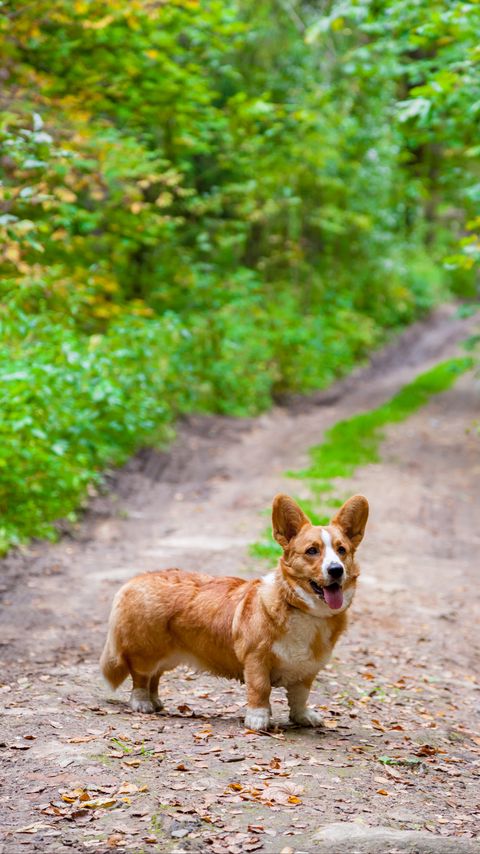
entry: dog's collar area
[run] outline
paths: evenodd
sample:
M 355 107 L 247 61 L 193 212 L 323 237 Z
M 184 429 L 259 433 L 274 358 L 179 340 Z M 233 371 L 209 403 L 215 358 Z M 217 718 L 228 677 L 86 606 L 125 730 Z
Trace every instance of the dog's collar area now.
M 318 584 L 318 583 L 311 579 L 309 582 L 313 590 L 320 598 L 324 599 L 324 588 Z M 335 582 L 328 586 L 329 590 L 335 592 L 340 589 L 340 585 L 336 582 Z

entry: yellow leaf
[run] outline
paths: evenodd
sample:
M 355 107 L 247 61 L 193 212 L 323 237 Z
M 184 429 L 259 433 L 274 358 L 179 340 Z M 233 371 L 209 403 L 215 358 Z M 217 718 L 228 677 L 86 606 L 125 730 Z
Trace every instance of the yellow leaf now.
M 76 194 L 72 192 L 72 191 L 65 187 L 57 187 L 54 191 L 54 195 L 61 201 L 66 203 L 70 203 L 75 202 L 77 198 Z
M 19 248 L 17 244 L 12 244 L 7 247 L 3 253 L 3 258 L 14 263 L 18 261 L 20 257 L 20 252 Z
M 101 799 L 89 801 L 85 801 L 83 805 L 87 808 L 92 809 L 103 809 L 108 808 L 112 806 L 116 803 L 116 799 Z
M 67 231 L 63 228 L 59 228 L 51 234 L 50 238 L 55 241 L 62 240 L 67 236 Z
M 155 202 L 156 206 L 161 207 L 167 207 L 172 203 L 173 199 L 173 195 L 167 191 L 163 191 L 157 198 Z
M 82 22 L 83 28 L 88 29 L 99 30 L 103 29 L 109 25 L 114 19 L 114 15 L 108 15 L 103 18 L 96 21 L 91 21 L 87 20 Z
M 117 792 L 119 794 L 133 794 L 139 791 L 138 787 L 134 784 L 127 782 L 123 782 Z

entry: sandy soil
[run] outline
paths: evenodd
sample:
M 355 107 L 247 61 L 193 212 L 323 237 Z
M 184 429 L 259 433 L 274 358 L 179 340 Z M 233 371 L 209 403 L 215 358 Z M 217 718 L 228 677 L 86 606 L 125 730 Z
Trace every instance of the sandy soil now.
M 248 557 L 248 544 L 256 540 L 268 521 L 263 513 L 278 490 L 301 494 L 302 484 L 286 478 L 283 472 L 305 465 L 308 447 L 320 440 L 326 427 L 350 414 L 379 404 L 420 372 L 456 352 L 469 327 L 444 309 L 377 355 L 371 365 L 327 392 L 307 399 L 295 398 L 258 419 L 243 422 L 195 417 L 181 424 L 178 440 L 170 453 L 142 452 L 122 472 L 110 474 L 111 494 L 94 499 L 88 517 L 56 546 L 37 544 L 4 560 L 0 581 L 2 595 L 0 700 L 2 705 L 0 814 L 1 852 L 133 851 L 270 852 L 477 852 L 480 816 L 479 649 L 480 598 L 478 592 L 480 439 L 472 426 L 478 415 L 478 382 L 469 374 L 405 423 L 391 428 L 382 450 L 383 463 L 359 469 L 352 482 L 341 482 L 341 494 L 363 492 L 371 501 L 371 521 L 360 551 L 362 574 L 349 631 L 338 646 L 333 661 L 319 677 L 312 699 L 324 712 L 324 727 L 313 731 L 287 726 L 287 705 L 281 689 L 274 690 L 273 710 L 279 727 L 269 735 L 247 734 L 242 724 L 244 689 L 233 683 L 179 669 L 162 680 L 167 713 L 152 717 L 129 712 L 126 687 L 113 697 L 102 682 L 97 664 L 112 596 L 122 582 L 139 570 L 176 566 L 218 574 L 250 575 L 268 571 Z

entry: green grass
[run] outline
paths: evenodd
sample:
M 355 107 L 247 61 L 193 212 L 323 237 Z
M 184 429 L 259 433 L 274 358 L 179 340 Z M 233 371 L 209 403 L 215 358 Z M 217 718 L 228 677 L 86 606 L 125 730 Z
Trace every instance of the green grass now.
M 293 478 L 326 479 L 351 477 L 358 466 L 379 462 L 379 447 L 385 436 L 384 428 L 389 424 L 404 421 L 416 411 L 427 403 L 432 396 L 447 390 L 452 386 L 459 375 L 473 366 L 473 359 L 466 357 L 449 359 L 420 375 L 384 404 L 376 409 L 356 415 L 348 419 L 340 421 L 326 432 L 324 442 L 310 449 L 311 465 L 303 471 L 289 473 Z
M 474 360 L 467 357 L 451 359 L 441 363 L 429 371 L 420 375 L 384 404 L 377 408 L 338 422 L 326 432 L 324 442 L 310 449 L 311 464 L 307 469 L 297 472 L 288 472 L 289 477 L 308 479 L 313 499 L 296 500 L 315 525 L 327 525 L 337 509 L 343 504 L 343 499 L 332 494 L 335 486 L 327 479 L 351 477 L 358 466 L 379 462 L 379 448 L 385 436 L 386 425 L 403 421 L 428 402 L 431 397 L 449 389 L 461 374 L 473 367 Z M 282 551 L 273 538 L 270 527 L 265 529 L 263 539 L 250 545 L 249 553 L 253 557 L 275 563 Z M 330 515 L 319 514 L 318 507 L 323 506 L 325 510 L 331 509 Z
M 273 538 L 272 532 L 270 527 L 266 527 L 263 533 L 262 539 L 253 543 L 249 547 L 249 554 L 253 557 L 258 559 L 265 560 L 271 563 L 276 563 L 281 554 L 282 550 L 278 543 Z

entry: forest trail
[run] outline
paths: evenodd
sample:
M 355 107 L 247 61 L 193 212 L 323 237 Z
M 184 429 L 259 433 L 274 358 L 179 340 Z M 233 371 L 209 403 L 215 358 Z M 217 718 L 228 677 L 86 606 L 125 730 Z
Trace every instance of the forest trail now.
M 169 454 L 141 453 L 112 480 L 113 495 L 95 498 L 86 520 L 57 545 L 36 545 L 3 561 L 1 634 L 2 780 L 0 791 L 0 852 L 54 852 L 278 852 L 475 852 L 480 829 L 479 634 L 478 558 L 480 542 L 478 510 L 479 438 L 472 426 L 478 418 L 478 385 L 470 372 L 409 419 L 388 429 L 380 464 L 365 466 L 341 484 L 342 495 L 363 492 L 371 503 L 371 519 L 359 553 L 362 575 L 348 630 L 327 669 L 319 675 L 312 699 L 325 713 L 325 727 L 311 731 L 288 726 L 286 701 L 281 689 L 274 690 L 273 713 L 279 727 L 268 736 L 243 730 L 244 687 L 181 669 L 164 677 L 162 695 L 169 713 L 151 717 L 129 712 L 126 686 L 114 698 L 101 681 L 98 665 L 111 598 L 122 582 L 140 570 L 175 566 L 217 574 L 251 575 L 268 571 L 248 556 L 248 545 L 258 539 L 267 522 L 264 512 L 278 490 L 302 496 L 302 483 L 285 477 L 285 471 L 305 466 L 308 449 L 338 420 L 382 403 L 418 374 L 456 353 L 472 325 L 443 308 L 376 355 L 371 365 L 324 393 L 291 401 L 258 418 L 243 422 L 218 418 L 191 418 L 180 427 L 178 440 Z

